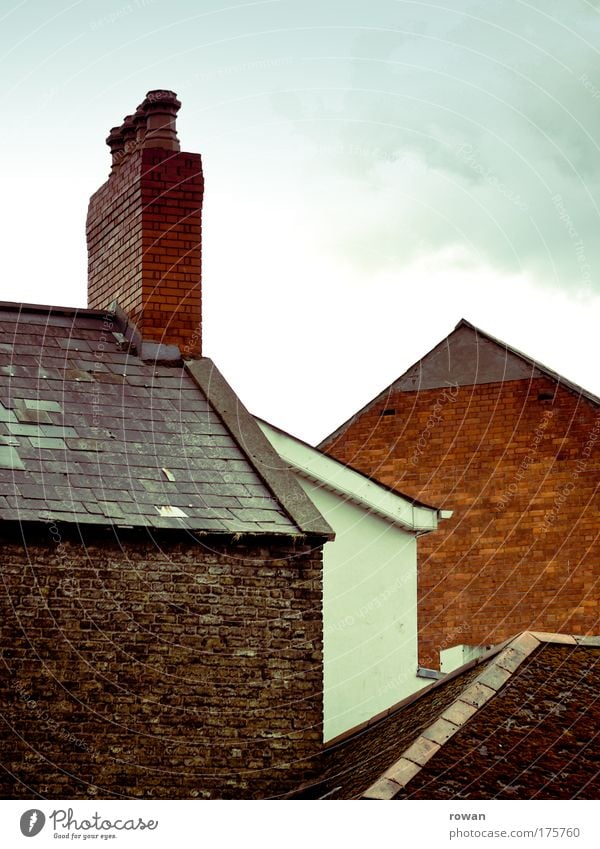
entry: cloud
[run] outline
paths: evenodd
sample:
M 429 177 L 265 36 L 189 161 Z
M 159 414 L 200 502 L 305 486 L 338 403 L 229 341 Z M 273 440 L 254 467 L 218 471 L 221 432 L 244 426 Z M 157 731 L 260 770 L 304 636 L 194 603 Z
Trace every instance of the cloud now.
M 487 264 L 506 273 L 529 274 L 542 285 L 557 287 L 583 298 L 600 289 L 600 74 L 597 48 L 600 20 L 596 4 L 551 2 L 494 4 L 461 0 L 448 9 L 427 4 L 395 3 L 389 26 L 368 28 L 354 40 L 348 85 L 343 89 L 273 97 L 277 111 L 295 122 L 305 144 L 304 176 L 308 194 L 314 193 L 314 225 L 324 248 L 351 263 L 373 270 L 410 263 L 417 257 L 453 248 L 461 263 Z

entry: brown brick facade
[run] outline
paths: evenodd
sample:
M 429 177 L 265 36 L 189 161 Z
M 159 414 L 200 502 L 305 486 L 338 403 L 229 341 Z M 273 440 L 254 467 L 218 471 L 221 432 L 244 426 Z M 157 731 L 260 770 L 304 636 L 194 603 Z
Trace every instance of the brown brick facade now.
M 114 299 L 137 325 L 144 339 L 179 346 L 186 356 L 199 356 L 201 352 L 201 212 L 203 189 L 201 158 L 199 154 L 175 152 L 159 148 L 144 148 L 132 152 L 90 200 L 87 223 L 88 257 L 88 299 L 90 308 L 107 309 Z
M 421 500 L 454 511 L 452 519 L 442 522 L 438 531 L 419 540 L 419 631 L 420 663 L 438 668 L 440 649 L 459 644 L 494 644 L 524 629 L 581 634 L 598 632 L 600 614 L 597 585 L 600 548 L 597 535 L 599 508 L 597 485 L 600 463 L 600 408 L 546 377 L 413 391 L 391 391 L 366 408 L 335 438 L 321 446 L 332 455 Z
M 15 537 L 1 539 L 3 583 L 0 619 L 3 670 L 0 680 L 3 723 L 0 794 L 6 798 L 120 798 L 269 797 L 287 792 L 311 774 L 311 757 L 320 749 L 322 709 L 321 545 L 266 537 L 247 542 L 206 537 L 199 544 L 165 535 L 153 543 L 141 536 L 89 537 L 84 548 L 73 534 L 51 525 L 30 533 L 26 550 Z

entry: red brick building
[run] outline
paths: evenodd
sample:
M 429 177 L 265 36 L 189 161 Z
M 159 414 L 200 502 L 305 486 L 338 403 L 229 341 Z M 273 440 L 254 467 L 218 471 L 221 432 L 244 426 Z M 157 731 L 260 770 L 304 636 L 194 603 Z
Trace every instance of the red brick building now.
M 454 511 L 453 517 L 420 543 L 418 604 L 420 661 L 423 666 L 438 668 L 440 651 L 455 645 L 490 645 L 525 630 L 582 634 L 597 633 L 599 620 L 598 577 L 600 564 L 598 483 L 600 466 L 600 414 L 599 399 L 463 320 L 447 338 L 319 445 L 335 457 L 423 501 Z

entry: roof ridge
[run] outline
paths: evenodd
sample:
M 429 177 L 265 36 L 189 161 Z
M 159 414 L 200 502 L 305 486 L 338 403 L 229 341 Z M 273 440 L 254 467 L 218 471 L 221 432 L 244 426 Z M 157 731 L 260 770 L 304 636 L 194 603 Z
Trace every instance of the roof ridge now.
M 342 434 L 355 419 L 390 392 L 392 387 L 448 340 L 450 336 L 462 327 L 466 327 L 515 356 L 537 369 L 550 379 L 556 382 L 578 395 L 582 396 L 595 405 L 600 405 L 600 398 L 590 391 L 573 382 L 516 348 L 484 331 L 464 318 L 461 318 L 452 331 L 445 336 L 390 383 L 363 405 L 337 428 L 321 440 L 317 447 L 325 446 Z
M 206 357 L 194 360 L 184 360 L 184 367 L 207 397 L 251 465 L 285 512 L 303 535 L 309 533 L 333 539 L 336 534 L 306 494 L 289 469 L 276 452 L 254 418 L 248 411 L 212 361 Z

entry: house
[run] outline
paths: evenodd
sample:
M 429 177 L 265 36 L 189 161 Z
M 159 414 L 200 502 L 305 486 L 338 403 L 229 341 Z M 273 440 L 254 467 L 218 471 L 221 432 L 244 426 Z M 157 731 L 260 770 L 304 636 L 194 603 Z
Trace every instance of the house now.
M 314 774 L 322 744 L 322 550 L 334 534 L 211 361 L 201 350 L 200 246 L 203 185 L 200 155 L 180 152 L 174 119 L 180 105 L 173 92 L 155 91 L 108 137 L 114 162 L 110 178 L 91 199 L 88 218 L 89 310 L 6 303 L 0 305 L 0 564 L 2 575 L 0 618 L 0 699 L 3 721 L 0 790 L 4 798 L 142 798 L 267 797 L 284 793 Z
M 600 419 L 599 399 L 536 361 L 462 320 L 451 334 L 320 444 L 321 449 L 340 460 L 415 498 L 453 510 L 453 518 L 421 542 L 419 561 L 419 654 L 421 667 L 440 669 L 446 673 L 486 648 L 524 630 L 585 634 L 596 632 L 600 609 L 597 587 L 600 548 L 597 535 L 599 508 L 598 490 Z
M 597 799 L 599 790 L 597 730 L 600 722 L 600 638 L 524 632 L 467 664 L 378 717 L 331 742 L 322 759 L 321 781 L 303 786 L 296 794 L 297 798 L 396 800 L 533 799 Z
M 430 682 L 418 676 L 417 635 L 417 549 L 422 537 L 437 529 L 439 520 L 452 515 L 408 497 L 383 485 L 268 423 L 258 420 L 259 425 L 283 463 L 292 471 L 296 480 L 335 533 L 335 541 L 326 544 L 323 554 L 324 741 L 330 740 L 376 715 Z

